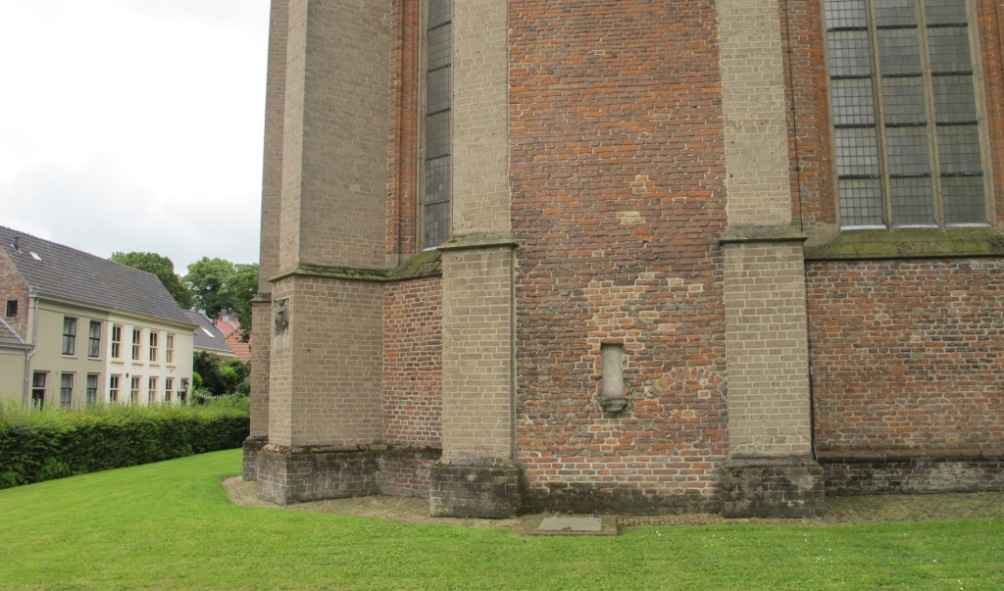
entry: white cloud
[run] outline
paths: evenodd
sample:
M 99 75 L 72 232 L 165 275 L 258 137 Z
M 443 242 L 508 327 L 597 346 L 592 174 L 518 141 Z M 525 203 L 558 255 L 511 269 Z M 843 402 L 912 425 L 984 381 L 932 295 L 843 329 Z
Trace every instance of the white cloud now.
M 174 260 L 179 271 L 202 256 L 221 257 L 240 262 L 256 262 L 261 169 L 268 0 L 91 0 L 87 2 L 60 0 L 0 0 L 0 79 L 7 81 L 0 105 L 0 223 L 104 257 L 116 250 L 157 252 Z

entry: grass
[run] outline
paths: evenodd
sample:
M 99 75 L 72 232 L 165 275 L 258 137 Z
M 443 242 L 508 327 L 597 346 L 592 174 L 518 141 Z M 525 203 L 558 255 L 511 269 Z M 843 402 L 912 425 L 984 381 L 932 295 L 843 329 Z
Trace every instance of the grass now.
M 185 589 L 324 589 L 381 590 L 576 589 L 787 590 L 855 589 L 968 590 L 1004 588 L 1004 520 L 996 519 L 898 524 L 848 525 L 754 525 L 650 527 L 634 529 L 614 538 L 520 537 L 506 530 L 435 525 L 407 525 L 377 519 L 236 506 L 229 502 L 219 480 L 240 470 L 240 449 L 46 482 L 0 491 L 0 589 Z

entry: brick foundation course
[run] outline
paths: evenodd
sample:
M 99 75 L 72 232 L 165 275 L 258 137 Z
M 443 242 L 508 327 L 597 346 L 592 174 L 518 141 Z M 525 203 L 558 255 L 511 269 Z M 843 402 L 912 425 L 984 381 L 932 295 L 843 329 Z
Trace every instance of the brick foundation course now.
M 773 517 L 794 518 L 821 517 L 826 513 L 823 468 L 812 460 L 800 458 L 772 459 L 731 460 L 722 468 L 722 512 L 725 517 L 745 518 L 756 517 Z
M 1004 450 L 985 455 L 968 454 L 963 451 L 952 454 L 946 450 L 939 453 L 928 453 L 916 452 L 915 457 L 896 456 L 890 457 L 877 457 L 885 454 L 861 454 L 849 457 L 839 454 L 828 454 L 819 460 L 825 470 L 826 491 L 828 496 L 850 496 L 854 495 L 977 492 L 997 491 L 1004 490 Z
M 388 494 L 403 496 L 426 496 L 430 487 L 429 467 L 441 457 L 441 451 L 432 449 L 389 448 L 385 446 L 373 446 L 367 449 L 291 448 L 270 444 L 263 447 L 258 454 L 257 478 L 262 499 L 281 505 L 330 499 Z
M 431 471 L 430 514 L 434 517 L 472 517 L 492 519 L 503 519 L 515 517 L 521 513 L 521 471 L 519 467 L 505 462 L 488 466 L 482 463 L 465 464 L 453 463 L 448 464 L 440 463 L 434 464 Z

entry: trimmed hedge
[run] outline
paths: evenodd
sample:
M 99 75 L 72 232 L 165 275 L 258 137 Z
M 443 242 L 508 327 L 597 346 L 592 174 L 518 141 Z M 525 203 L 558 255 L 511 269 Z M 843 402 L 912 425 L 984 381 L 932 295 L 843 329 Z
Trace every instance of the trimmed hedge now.
M 145 407 L 110 405 L 79 411 L 59 411 L 26 412 L 12 406 L 0 407 L 0 489 L 74 475 L 153 462 L 207 452 L 240 447 L 248 435 L 250 424 L 248 398 L 221 400 L 195 407 Z

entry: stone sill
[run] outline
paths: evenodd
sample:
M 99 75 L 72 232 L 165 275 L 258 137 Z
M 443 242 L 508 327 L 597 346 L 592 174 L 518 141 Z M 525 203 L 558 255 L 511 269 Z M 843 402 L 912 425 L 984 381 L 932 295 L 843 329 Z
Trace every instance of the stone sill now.
M 322 278 L 374 282 L 392 282 L 412 279 L 441 276 L 441 254 L 438 250 L 419 252 L 394 269 L 386 270 L 360 269 L 341 267 L 333 267 L 309 265 L 302 265 L 291 271 L 287 271 L 269 279 L 271 283 L 293 276 L 304 277 L 318 277 Z
M 827 243 L 804 248 L 806 260 L 836 260 L 926 258 L 1004 256 L 1004 233 L 992 227 L 973 227 L 944 229 L 936 228 L 918 228 L 855 230 L 843 230 Z

